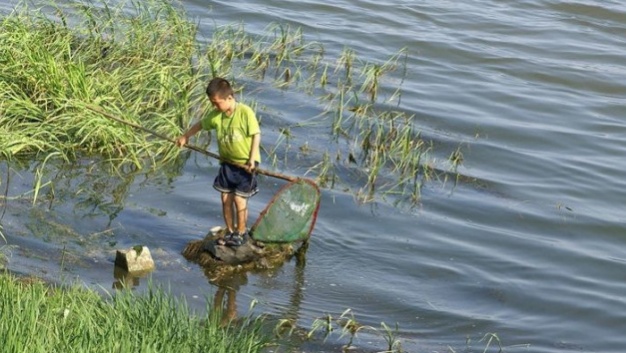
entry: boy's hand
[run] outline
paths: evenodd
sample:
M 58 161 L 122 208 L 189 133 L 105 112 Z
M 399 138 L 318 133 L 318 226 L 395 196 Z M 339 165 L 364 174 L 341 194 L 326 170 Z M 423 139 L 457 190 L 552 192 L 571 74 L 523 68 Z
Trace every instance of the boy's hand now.
M 176 145 L 180 147 L 182 147 L 186 145 L 188 141 L 189 138 L 193 136 L 201 130 L 202 126 L 201 121 L 196 123 L 190 128 L 190 129 L 176 140 Z
M 176 145 L 179 147 L 183 147 L 187 142 L 187 137 L 185 135 L 181 135 L 176 141 Z
M 248 173 L 252 174 L 256 167 L 256 166 L 255 162 L 251 159 L 245 164 L 245 168 Z

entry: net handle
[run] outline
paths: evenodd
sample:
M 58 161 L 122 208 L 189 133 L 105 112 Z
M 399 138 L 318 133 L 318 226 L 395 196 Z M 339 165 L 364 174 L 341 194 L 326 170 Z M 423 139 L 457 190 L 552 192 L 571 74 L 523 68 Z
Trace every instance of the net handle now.
M 141 130 L 159 138 L 170 142 L 176 145 L 176 140 L 141 126 L 121 119 L 112 115 L 98 107 L 87 105 L 86 108 L 107 118 L 134 128 Z M 184 147 L 229 164 L 245 169 L 244 165 L 227 160 L 221 157 L 217 154 L 191 144 L 185 144 Z M 284 180 L 291 182 L 295 182 L 301 179 L 303 179 L 259 168 L 255 168 L 254 172 L 264 175 Z

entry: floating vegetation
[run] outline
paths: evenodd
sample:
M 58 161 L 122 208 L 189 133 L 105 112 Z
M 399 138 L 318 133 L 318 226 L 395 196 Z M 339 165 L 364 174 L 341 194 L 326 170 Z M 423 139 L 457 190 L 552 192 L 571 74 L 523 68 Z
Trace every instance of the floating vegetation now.
M 363 325 L 357 321 L 353 312 L 351 309 L 347 309 L 337 317 L 334 317 L 328 313 L 323 316 L 316 318 L 313 322 L 311 328 L 306 336 L 309 340 L 321 331 L 325 340 L 329 338 L 332 333 L 336 331 L 340 331 L 339 340 L 347 336 L 348 342 L 342 348 L 343 352 L 354 350 L 354 341 L 360 331 L 365 330 L 374 335 L 382 337 L 387 345 L 387 349 L 383 352 L 396 353 L 400 353 L 404 352 L 399 337 L 399 329 L 397 323 L 395 329 L 391 329 L 386 323 L 381 322 L 381 328 L 376 328 L 371 326 Z
M 413 115 L 389 106 L 400 102 L 400 87 L 405 75 L 407 50 L 401 50 L 382 62 L 361 61 L 351 48 L 345 48 L 338 59 L 327 58 L 322 44 L 305 40 L 301 29 L 279 24 L 269 25 L 265 35 L 256 37 L 248 34 L 242 25 L 215 28 L 210 40 L 202 41 L 197 25 L 189 20 L 179 4 L 161 0 L 131 1 L 112 6 L 107 3 L 73 4 L 51 3 L 40 9 L 22 5 L 0 21 L 0 159 L 57 160 L 72 163 L 95 158 L 106 160 L 117 168 L 147 169 L 180 159 L 180 150 L 167 141 L 108 119 L 105 114 L 142 126 L 161 135 L 176 137 L 210 108 L 204 93 L 206 82 L 215 75 L 233 79 L 238 91 L 245 90 L 245 80 L 268 81 L 276 88 L 298 90 L 318 98 L 324 111 L 307 123 L 328 131 L 328 142 L 316 148 L 303 141 L 310 163 L 307 173 L 313 174 L 324 187 L 360 182 L 354 191 L 363 202 L 373 201 L 377 195 L 391 195 L 417 202 L 425 181 L 437 178 L 435 170 L 448 169 L 456 171 L 463 159 L 461 150 L 454 151 L 445 166 L 432 167 L 433 143 L 422 139 Z M 270 147 L 267 160 L 287 162 L 288 151 Z M 303 125 L 282 126 L 286 138 L 291 139 Z M 391 76 L 399 85 L 385 94 L 386 81 Z M 41 174 L 35 187 L 36 193 L 46 182 Z M 341 171 L 346 168 L 354 170 L 348 178 Z

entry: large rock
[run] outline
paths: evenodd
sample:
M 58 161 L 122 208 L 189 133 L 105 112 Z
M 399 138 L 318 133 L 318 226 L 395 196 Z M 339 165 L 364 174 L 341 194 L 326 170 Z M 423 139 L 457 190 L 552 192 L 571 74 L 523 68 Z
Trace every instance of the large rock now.
M 203 239 L 189 242 L 182 253 L 185 258 L 202 266 L 214 274 L 243 270 L 264 269 L 276 267 L 281 265 L 297 254 L 298 260 L 304 259 L 304 255 L 307 243 L 303 242 L 298 251 L 294 250 L 294 243 L 274 244 L 264 244 L 249 238 L 244 244 L 238 247 L 230 247 L 223 245 L 219 245 L 218 240 L 224 237 L 225 229 L 218 227 L 211 230 Z
M 126 271 L 130 274 L 141 273 L 145 273 L 154 270 L 155 266 L 154 262 L 151 256 L 150 250 L 145 246 L 136 246 L 126 250 L 118 250 L 116 254 L 115 265 Z

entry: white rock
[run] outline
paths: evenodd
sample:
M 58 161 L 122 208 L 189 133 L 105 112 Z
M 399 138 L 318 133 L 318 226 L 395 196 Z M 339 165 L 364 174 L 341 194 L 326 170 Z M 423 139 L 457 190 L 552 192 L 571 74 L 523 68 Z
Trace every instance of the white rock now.
M 150 251 L 147 246 L 136 246 L 126 250 L 117 250 L 115 262 L 115 265 L 129 272 L 130 273 L 152 271 L 155 267 Z

